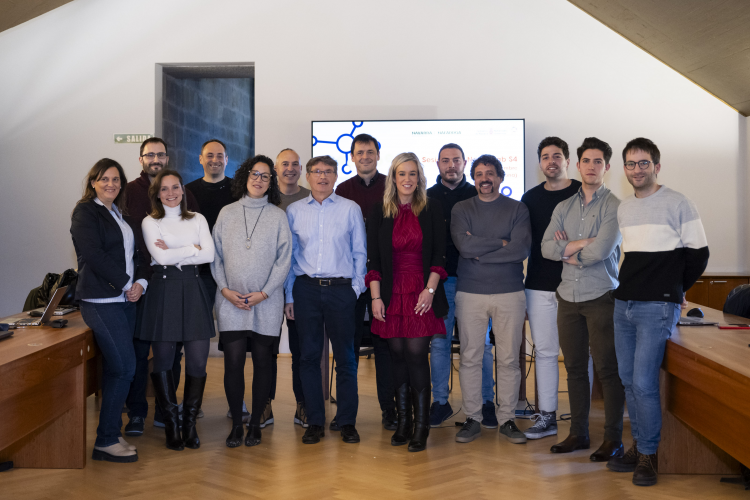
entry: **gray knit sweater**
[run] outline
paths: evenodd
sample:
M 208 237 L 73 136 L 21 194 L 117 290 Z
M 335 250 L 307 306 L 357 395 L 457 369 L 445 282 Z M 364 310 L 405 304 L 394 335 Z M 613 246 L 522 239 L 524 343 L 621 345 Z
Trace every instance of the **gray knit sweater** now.
M 286 215 L 280 208 L 268 203 L 267 197 L 256 199 L 245 196 L 238 201 L 223 207 L 212 231 L 216 250 L 215 260 L 211 265 L 212 274 L 218 286 L 215 307 L 219 331 L 230 331 L 251 330 L 262 335 L 279 336 L 284 306 L 283 284 L 291 264 L 292 238 Z M 221 294 L 223 287 L 242 293 L 264 291 L 269 297 L 248 311 L 238 309 Z M 249 250 L 247 247 L 247 237 L 252 234 Z

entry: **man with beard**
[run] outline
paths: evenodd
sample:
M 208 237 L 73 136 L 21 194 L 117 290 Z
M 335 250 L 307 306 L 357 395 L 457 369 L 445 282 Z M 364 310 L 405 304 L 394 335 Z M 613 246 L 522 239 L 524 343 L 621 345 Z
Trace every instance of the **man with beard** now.
M 557 434 L 556 410 L 558 402 L 559 368 L 558 364 L 559 344 L 557 325 L 557 300 L 554 292 L 560 284 L 563 266 L 562 262 L 545 259 L 541 251 L 541 242 L 556 206 L 577 193 L 581 185 L 580 181 L 568 179 L 569 151 L 567 143 L 558 137 L 547 137 L 540 142 L 537 152 L 541 170 L 547 180 L 526 192 L 521 200 L 529 209 L 532 231 L 532 245 L 527 267 L 525 286 L 527 312 L 534 349 L 539 412 L 535 424 L 524 432 L 529 440 Z
M 620 285 L 615 291 L 614 323 L 617 360 L 628 406 L 633 440 L 632 446 L 622 458 L 613 458 L 606 467 L 617 472 L 634 472 L 632 482 L 641 486 L 655 485 L 657 481 L 657 456 L 662 420 L 660 399 L 659 376 L 667 341 L 680 316 L 680 304 L 687 308 L 683 295 L 705 271 L 709 256 L 707 240 L 696 205 L 683 195 L 657 183 L 657 176 L 661 169 L 659 148 L 647 138 L 636 138 L 627 144 L 622 152 L 626 177 L 634 189 L 634 195 L 623 200 L 618 209 L 618 220 L 626 251 L 620 274 Z
M 140 177 L 128 183 L 125 188 L 126 204 L 127 209 L 124 218 L 133 231 L 136 244 L 141 255 L 145 262 L 151 263 L 151 256 L 145 244 L 141 227 L 142 220 L 152 211 L 148 190 L 153 180 L 162 169 L 167 167 L 169 159 L 166 143 L 160 138 L 152 137 L 144 141 L 140 147 L 139 161 L 142 167 Z M 136 335 L 134 342 L 136 361 L 136 368 L 134 377 L 126 403 L 128 410 L 129 423 L 125 426 L 125 435 L 130 436 L 139 436 L 143 434 L 145 421 L 148 411 L 148 404 L 146 398 L 146 389 L 148 377 L 148 356 L 150 348 L 150 342 L 139 340 Z M 176 388 L 179 384 L 181 365 L 181 345 L 177 348 L 173 370 L 173 377 Z M 193 195 L 186 190 L 187 209 L 198 212 L 198 204 Z M 153 424 L 158 427 L 164 427 L 157 404 Z M 139 311 L 145 301 L 141 300 L 136 304 Z
M 558 204 L 543 237 L 541 246 L 543 258 L 563 262 L 562 280 L 557 290 L 558 307 L 557 324 L 567 375 L 571 419 L 570 436 L 550 449 L 552 453 L 567 453 L 577 450 L 590 448 L 588 421 L 590 406 L 590 388 L 588 362 L 590 352 L 603 389 L 605 416 L 604 443 L 588 458 L 595 462 L 604 462 L 623 455 L 622 435 L 624 404 L 624 391 L 619 376 L 614 340 L 614 300 L 611 293 L 618 285 L 618 267 L 621 237 L 617 221 L 617 210 L 620 202 L 604 184 L 604 175 L 609 169 L 612 150 L 607 143 L 594 137 L 588 137 L 577 150 L 579 161 L 577 165 L 582 181 L 582 186 L 576 195 Z
M 519 397 L 521 374 L 519 359 L 526 308 L 523 278 L 523 262 L 529 255 L 531 244 L 531 229 L 528 209 L 524 204 L 500 194 L 500 187 L 505 174 L 500 161 L 492 155 L 482 155 L 472 163 L 471 174 L 479 196 L 457 203 L 452 212 L 451 233 L 459 253 L 457 290 L 455 300 L 459 331 L 461 359 L 459 373 L 464 412 L 467 418 L 454 439 L 459 443 L 469 443 L 480 436 L 483 417 L 482 378 L 482 365 L 488 321 L 492 320 L 492 328 L 496 339 L 497 387 L 499 402 L 496 412 L 496 421 L 501 422 L 500 431 L 511 443 L 526 443 L 526 437 L 515 424 L 515 412 Z
M 365 221 L 376 204 L 383 202 L 386 176 L 376 170 L 380 158 L 378 140 L 367 134 L 360 134 L 353 139 L 351 147 L 351 156 L 357 171 L 357 175 L 341 183 L 336 189 L 336 194 L 353 201 L 359 205 Z M 368 306 L 371 302 L 371 290 L 367 287 L 359 297 L 355 309 L 355 319 L 357 327 L 354 346 L 357 362 L 359 364 L 359 352 L 363 337 L 369 333 L 374 348 L 377 393 L 381 411 L 381 421 L 385 430 L 395 430 L 397 424 L 394 388 L 391 373 L 391 355 L 386 341 L 370 332 L 369 324 L 365 322 L 365 314 Z M 338 430 L 338 422 L 335 417 L 330 424 L 330 430 Z
M 283 150 L 278 154 L 274 168 L 277 174 L 281 196 L 281 203 L 278 207 L 286 212 L 289 205 L 310 195 L 310 190 L 298 184 L 301 173 L 300 156 L 292 149 L 288 148 Z M 299 337 L 295 320 L 287 317 L 288 339 L 292 360 L 292 376 L 293 390 L 296 401 L 296 410 L 293 422 L 304 428 L 308 427 L 304 396 L 300 374 L 300 350 Z M 272 392 L 275 393 L 275 384 Z
M 438 427 L 454 413 L 448 400 L 451 365 L 451 349 L 454 336 L 455 314 L 455 302 L 459 254 L 451 235 L 451 211 L 458 202 L 477 196 L 477 191 L 473 185 L 467 181 L 464 172 L 466 161 L 463 149 L 458 144 L 450 143 L 440 148 L 437 164 L 440 172 L 435 185 L 426 190 L 428 197 L 438 199 L 441 203 L 446 223 L 446 270 L 449 278 L 443 283 L 449 306 L 449 312 L 445 319 L 447 337 L 433 337 L 430 346 L 430 358 L 433 401 L 430 410 L 430 427 Z M 482 369 L 482 425 L 488 428 L 496 428 L 498 424 L 495 414 L 492 344 L 485 342 Z

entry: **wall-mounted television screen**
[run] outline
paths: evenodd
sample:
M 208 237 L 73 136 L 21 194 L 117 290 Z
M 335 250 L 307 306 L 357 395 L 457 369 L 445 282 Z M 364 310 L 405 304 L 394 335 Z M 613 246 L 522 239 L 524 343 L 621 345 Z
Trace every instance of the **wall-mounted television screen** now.
M 447 143 L 455 143 L 461 146 L 466 156 L 467 164 L 465 171 L 468 181 L 472 161 L 483 154 L 492 154 L 501 161 L 506 176 L 501 187 L 501 193 L 519 201 L 525 190 L 525 124 L 524 119 L 495 119 L 489 120 L 465 120 L 321 121 L 312 121 L 312 156 L 330 155 L 338 162 L 339 168 L 338 184 L 356 175 L 356 168 L 351 158 L 350 151 L 353 138 L 364 132 L 376 138 L 380 145 L 380 159 L 377 170 L 387 175 L 392 159 L 402 152 L 414 152 L 420 159 L 424 167 L 428 188 L 436 183 L 439 172 L 437 161 L 440 148 Z

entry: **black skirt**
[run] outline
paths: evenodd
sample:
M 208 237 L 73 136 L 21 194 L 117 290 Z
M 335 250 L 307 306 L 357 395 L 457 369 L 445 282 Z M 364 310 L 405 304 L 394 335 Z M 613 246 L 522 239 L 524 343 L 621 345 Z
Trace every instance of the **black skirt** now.
M 254 343 L 264 346 L 270 346 L 273 350 L 273 354 L 277 355 L 279 352 L 280 336 L 269 336 L 260 334 L 250 330 L 243 330 L 241 331 L 221 331 L 219 337 L 218 350 L 223 351 L 224 349 L 224 344 L 232 343 L 234 341 L 246 339 L 246 352 L 252 352 Z
M 151 267 L 154 271 L 145 295 L 142 313 L 137 320 L 135 337 L 148 341 L 186 342 L 209 339 L 216 336 L 213 318 L 212 307 L 213 301 L 200 275 L 200 265 L 183 265 L 181 270 L 174 266 L 155 265 Z

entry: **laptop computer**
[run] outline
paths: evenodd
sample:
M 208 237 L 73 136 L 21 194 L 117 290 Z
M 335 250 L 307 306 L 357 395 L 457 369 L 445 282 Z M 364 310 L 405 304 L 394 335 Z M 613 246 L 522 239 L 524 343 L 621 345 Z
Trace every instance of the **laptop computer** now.
M 45 324 L 50 321 L 60 301 L 65 294 L 67 287 L 59 287 L 53 295 L 44 311 L 43 315 L 39 318 L 25 318 L 9 324 L 16 328 L 20 328 L 36 326 L 40 326 Z

